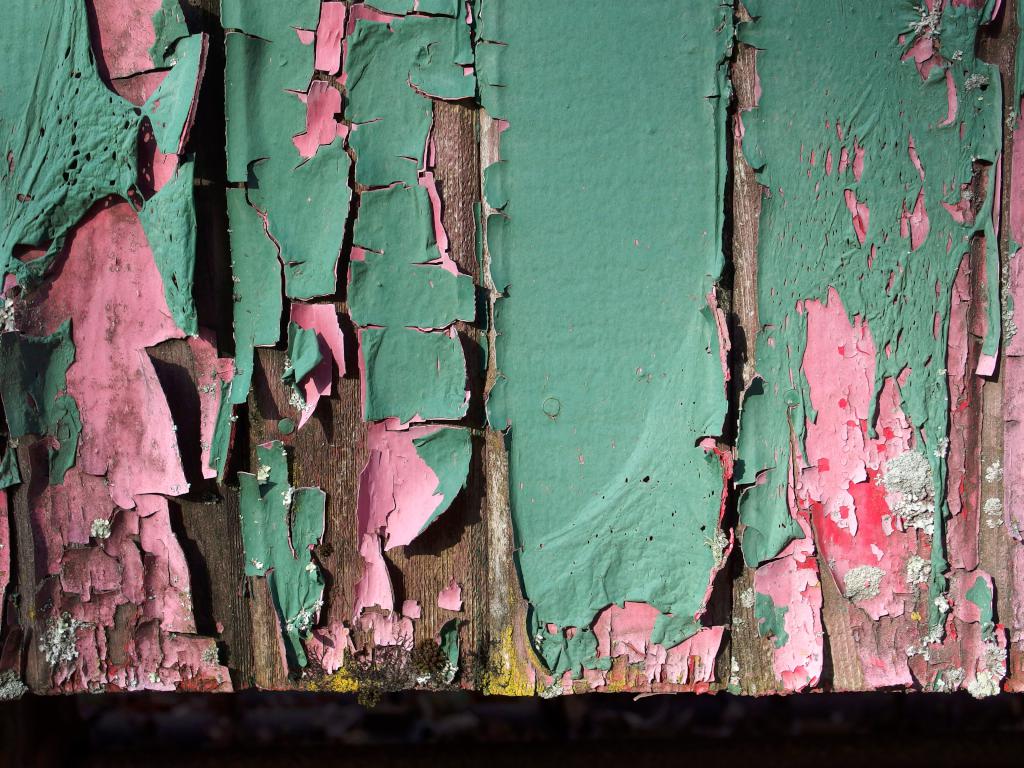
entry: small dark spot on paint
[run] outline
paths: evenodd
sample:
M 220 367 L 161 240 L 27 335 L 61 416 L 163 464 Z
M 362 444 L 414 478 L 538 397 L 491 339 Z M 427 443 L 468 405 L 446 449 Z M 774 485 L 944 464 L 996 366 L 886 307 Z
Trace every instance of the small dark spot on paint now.
M 650 476 L 646 476 L 642 478 L 642 482 L 644 483 L 648 483 L 650 480 Z

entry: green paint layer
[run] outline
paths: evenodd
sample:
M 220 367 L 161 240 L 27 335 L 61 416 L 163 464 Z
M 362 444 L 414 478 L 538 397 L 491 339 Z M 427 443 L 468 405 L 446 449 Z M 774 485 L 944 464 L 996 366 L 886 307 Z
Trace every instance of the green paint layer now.
M 757 632 L 760 637 L 769 637 L 773 639 L 775 648 L 783 648 L 790 638 L 785 628 L 785 617 L 789 610 L 788 606 L 776 606 L 769 595 L 761 593 L 755 593 L 754 614 L 757 625 Z
M 472 98 L 476 91 L 476 79 L 462 68 L 473 64 L 473 53 L 469 27 L 460 20 L 439 16 L 432 17 L 410 16 L 388 23 L 359 20 L 349 40 L 345 66 L 349 99 L 345 117 L 360 126 L 348 138 L 356 156 L 356 180 L 369 187 L 383 187 L 399 181 L 411 187 L 417 186 L 417 171 L 424 166 L 424 148 L 433 117 L 433 104 L 424 94 L 446 99 Z
M 458 674 L 460 646 L 459 633 L 459 619 L 451 619 L 442 626 L 439 635 L 439 645 L 441 653 L 447 662 L 443 671 L 443 681 L 447 684 L 452 683 Z
M 979 611 L 983 636 L 987 639 L 993 639 L 995 626 L 993 620 L 993 590 L 985 578 L 978 576 L 966 594 L 967 599 L 977 607 Z
M 291 385 L 296 397 L 302 400 L 302 395 L 299 385 L 313 370 L 321 362 L 322 356 L 316 331 L 312 329 L 306 329 L 290 321 L 288 328 L 288 355 L 284 372 L 282 378 L 285 383 Z
M 7 61 L 0 91 L 0 150 L 5 158 L 0 184 L 0 273 L 13 272 L 22 284 L 37 280 L 62 246 L 66 235 L 96 201 L 112 194 L 128 199 L 137 182 L 138 135 L 143 119 L 151 120 L 161 152 L 178 153 L 196 90 L 204 47 L 201 35 L 180 40 L 175 50 L 176 65 L 147 102 L 140 109 L 109 90 L 97 73 L 90 43 L 88 19 L 85 2 L 49 3 L 44 11 L 32 0 L 9 0 L 0 11 L 0 39 Z M 13 257 L 18 245 L 45 248 L 49 257 L 24 262 Z M 155 249 L 173 247 L 152 239 Z M 188 248 L 188 239 L 178 245 Z
M 138 214 L 153 253 L 154 260 L 161 276 L 166 300 L 175 322 L 180 329 L 190 335 L 198 334 L 198 320 L 192 291 L 195 268 L 196 246 L 196 215 L 193 191 L 194 175 L 194 163 L 189 161 L 180 165 L 172 178 L 150 199 Z
M 596 640 L 588 628 L 603 607 L 628 600 L 649 603 L 664 612 L 660 636 L 675 643 L 694 632 L 716 564 L 710 543 L 718 527 L 723 484 L 721 460 L 698 443 L 721 432 L 727 407 L 718 337 L 707 299 L 722 271 L 723 188 L 725 177 L 726 61 L 731 44 L 731 8 L 713 0 L 684 3 L 662 0 L 614 8 L 576 2 L 551 3 L 540 0 L 489 0 L 480 4 L 477 56 L 481 95 L 490 114 L 511 124 L 501 137 L 502 165 L 487 172 L 488 203 L 503 208 L 487 222 L 493 280 L 508 296 L 496 304 L 497 360 L 503 377 L 490 394 L 489 413 L 497 427 L 511 426 L 510 481 L 512 512 L 522 582 L 534 613 L 531 636 L 552 672 L 596 665 Z M 563 630 L 580 628 L 570 640 Z
M 15 486 L 21 483 L 21 476 L 17 458 L 17 453 L 15 448 L 9 442 L 0 461 L 0 491 L 10 487 Z
M 354 233 L 354 245 L 366 250 L 362 260 L 354 260 L 350 266 L 348 301 L 353 322 L 359 325 L 404 326 L 423 328 L 443 328 L 458 320 L 473 321 L 475 314 L 475 297 L 473 281 L 468 275 L 453 273 L 433 262 L 440 258 L 434 232 L 430 202 L 426 188 L 395 186 L 363 193 Z
M 155 12 L 152 18 L 154 33 L 154 42 L 150 49 L 150 55 L 155 66 L 173 66 L 176 60 L 174 53 L 174 47 L 178 40 L 188 35 L 188 31 L 182 10 L 180 0 L 163 0 L 161 7 Z
M 413 440 L 417 454 L 438 478 L 438 483 L 433 495 L 441 497 L 432 513 L 420 529 L 419 534 L 427 529 L 443 512 L 449 508 L 458 494 L 465 486 L 468 476 L 470 462 L 472 455 L 472 441 L 467 429 L 441 429 L 428 435 Z
M 361 355 L 364 373 L 364 420 L 379 421 L 396 416 L 404 423 L 417 416 L 423 419 L 458 420 L 466 414 L 467 407 L 464 352 L 460 340 L 443 333 L 427 333 L 407 328 L 383 328 L 371 327 L 360 332 Z
M 317 488 L 292 488 L 289 483 L 287 456 L 281 442 L 257 446 L 258 474 L 239 473 L 241 520 L 246 575 L 267 577 L 282 633 L 289 666 L 305 667 L 307 661 L 302 641 L 309 637 L 323 602 L 324 580 L 311 555 L 311 548 L 318 543 L 324 532 L 326 495 Z
M 947 207 L 956 207 L 971 183 L 973 162 L 996 163 L 1002 134 L 999 70 L 976 57 L 977 32 L 990 10 L 947 3 L 935 19 L 910 0 L 863 0 L 794 0 L 786 3 L 752 0 L 745 4 L 756 21 L 741 26 L 740 38 L 758 49 L 757 65 L 762 94 L 758 108 L 744 115 L 743 151 L 768 191 L 763 199 L 758 248 L 758 311 L 761 328 L 756 347 L 761 392 L 745 403 L 740 441 L 738 482 L 764 481 L 741 498 L 741 521 L 748 527 L 742 543 L 749 564 L 773 558 L 795 533 L 790 527 L 786 491 L 791 465 L 790 435 L 801 444 L 807 419 L 814 419 L 805 376 L 806 314 L 796 311 L 800 300 L 826 300 L 829 287 L 835 288 L 850 317 L 859 315 L 870 329 L 876 351 L 875 400 L 886 379 L 901 376 L 902 409 L 915 429 L 920 449 L 932 465 L 936 508 L 932 554 L 931 598 L 944 590 L 945 463 L 943 441 L 948 431 L 948 391 L 945 367 L 952 282 L 976 232 L 986 234 L 989 320 L 983 353 L 996 354 L 999 339 L 998 252 L 992 224 L 992 196 L 971 203 L 971 212 L 959 223 Z M 914 211 L 921 195 L 928 225 L 916 238 L 901 229 L 902 211 Z M 924 37 L 945 57 L 920 70 L 909 50 Z M 852 200 L 868 207 L 866 230 L 858 235 L 849 206 Z M 933 603 L 929 622 L 934 628 L 942 619 Z M 863 173 L 852 162 L 863 151 Z M 867 427 L 873 436 L 876 414 L 871 414 Z M 845 151 L 851 164 L 840 164 Z
M 17 439 L 29 434 L 49 437 L 49 482 L 53 485 L 61 484 L 68 469 L 73 466 L 82 426 L 78 407 L 73 397 L 66 393 L 67 371 L 75 357 L 75 349 L 71 334 L 70 321 L 66 321 L 55 333 L 44 337 L 32 337 L 8 332 L 0 336 L 0 388 L 10 436 Z
M 286 296 L 301 300 L 333 294 L 351 196 L 349 180 L 351 162 L 342 137 L 318 148 L 311 158 L 303 158 L 292 139 L 305 131 L 307 110 L 299 96 L 309 90 L 314 64 L 314 45 L 303 44 L 295 30 L 315 30 L 321 5 L 318 0 L 256 4 L 225 0 L 222 10 L 222 24 L 226 30 L 225 109 L 226 113 L 228 180 L 248 184 L 248 200 L 266 219 L 267 234 L 279 250 L 284 270 Z
M 244 189 L 230 188 L 226 191 L 230 231 L 233 289 L 233 319 L 235 343 L 235 375 L 231 383 L 230 402 L 236 405 L 245 402 L 249 392 L 254 364 L 254 348 L 258 346 L 274 346 L 280 337 L 280 319 L 283 308 L 281 267 L 273 242 L 266 236 L 263 223 L 258 214 L 248 203 Z

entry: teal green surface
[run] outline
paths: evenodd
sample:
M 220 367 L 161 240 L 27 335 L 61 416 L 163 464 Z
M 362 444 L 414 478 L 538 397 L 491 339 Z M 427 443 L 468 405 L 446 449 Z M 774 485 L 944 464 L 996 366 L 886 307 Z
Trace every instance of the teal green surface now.
M 275 246 L 265 233 L 263 223 L 255 209 L 247 202 L 245 189 L 229 187 L 226 191 L 230 233 L 232 276 L 234 289 L 233 296 L 233 319 L 235 346 L 235 372 L 230 389 L 230 403 L 236 405 L 246 402 L 250 387 L 254 363 L 255 346 L 274 346 L 280 338 L 280 323 L 283 307 L 281 266 Z
M 476 77 L 464 73 L 463 65 L 473 65 L 473 52 L 469 25 L 446 17 L 409 16 L 390 23 L 359 20 L 349 40 L 345 67 L 349 100 L 346 106 L 346 118 L 359 125 L 350 135 L 349 142 L 356 155 L 356 180 L 369 187 L 383 187 L 399 181 L 416 187 L 418 169 L 424 166 L 424 149 L 433 118 L 433 103 L 424 94 L 446 99 L 473 98 L 476 88 Z
M 396 185 L 391 187 L 367 192 L 362 195 L 353 238 L 353 244 L 366 250 L 364 261 L 351 261 L 348 300 L 352 321 L 359 325 L 406 326 L 428 329 L 446 327 L 457 320 L 472 321 L 475 315 L 475 291 L 472 278 L 464 274 L 454 274 L 438 265 L 427 263 L 441 258 L 435 239 L 431 207 L 426 188 Z
M 754 614 L 757 625 L 757 632 L 759 636 L 772 638 L 775 648 L 783 648 L 790 637 L 785 629 L 785 617 L 789 610 L 788 606 L 776 606 L 769 595 L 761 593 L 755 593 Z
M 351 164 L 343 137 L 319 148 L 311 158 L 302 158 L 292 140 L 306 129 L 306 107 L 297 95 L 308 91 L 314 67 L 314 45 L 302 44 L 295 30 L 316 30 L 321 4 L 316 0 L 301 0 L 285 3 L 245 3 L 240 0 L 224 0 L 221 21 L 226 31 L 225 104 L 228 180 L 248 184 L 248 201 L 266 217 L 268 232 L 284 266 L 285 292 L 289 298 L 304 299 L 331 295 L 336 291 L 338 262 L 340 257 L 351 197 L 349 179 Z
M 987 640 L 991 640 L 995 637 L 994 633 L 995 627 L 993 620 L 994 615 L 993 606 L 993 591 L 986 580 L 979 575 L 966 593 L 966 598 L 979 609 L 983 637 Z
M 129 200 L 137 180 L 138 131 L 144 118 L 151 119 L 161 152 L 176 153 L 195 92 L 201 39 L 198 35 L 178 42 L 176 52 L 179 62 L 150 99 L 139 108 L 113 93 L 99 77 L 90 45 L 88 16 L 85 2 L 52 2 L 43 13 L 34 0 L 9 0 L 0 9 L 0 46 L 5 52 L 4 78 L 0 86 L 0 150 L 6 158 L 0 180 L 0 273 L 13 272 L 23 286 L 36 282 L 61 248 L 67 234 L 95 202 L 113 194 Z M 16 246 L 46 247 L 48 257 L 26 262 L 13 258 Z M 178 259 L 194 258 L 194 254 L 182 254 Z M 168 244 L 153 244 L 166 249 Z
M 413 329 L 398 327 L 385 328 L 371 327 L 361 332 L 362 355 L 365 366 L 364 420 L 377 422 L 394 416 L 404 423 L 417 416 L 423 419 L 457 420 L 463 417 L 467 411 L 466 394 L 465 358 L 460 339 L 441 333 L 424 333 Z
M 302 399 L 301 383 L 322 360 L 322 357 L 316 330 L 303 328 L 294 322 L 290 322 L 288 326 L 288 349 L 285 369 L 282 376 L 282 380 L 291 386 L 298 397 Z
M 67 471 L 74 463 L 82 426 L 77 402 L 67 392 L 67 371 L 76 356 L 69 319 L 53 334 L 43 337 L 33 337 L 11 332 L 0 335 L 0 388 L 9 435 L 15 439 L 29 434 L 53 438 L 56 443 L 49 446 L 49 484 L 60 485 Z
M 611 9 L 576 1 L 492 0 L 479 4 L 477 58 L 481 97 L 490 115 L 510 121 L 501 139 L 502 166 L 488 171 L 487 195 L 504 209 L 487 222 L 492 278 L 508 295 L 496 304 L 497 363 L 503 377 L 490 395 L 489 412 L 496 428 L 510 427 L 510 481 L 512 512 L 522 584 L 533 609 L 534 645 L 553 673 L 599 665 L 591 624 L 603 607 L 628 601 L 645 602 L 663 611 L 662 638 L 674 644 L 696 631 L 716 562 L 710 545 L 718 524 L 723 482 L 721 462 L 696 444 L 722 432 L 726 400 L 717 332 L 707 299 L 721 273 L 726 120 L 732 8 L 711 1 L 683 3 L 661 0 Z M 558 626 L 557 638 L 545 630 L 548 623 Z M 563 630 L 580 628 L 570 640 Z
M 193 190 L 194 182 L 194 163 L 189 160 L 180 164 L 173 177 L 150 198 L 139 212 L 139 217 L 152 251 L 155 263 L 161 276 L 166 301 L 176 325 L 189 336 L 198 334 L 198 320 L 193 294 L 193 286 L 196 256 L 196 214 Z

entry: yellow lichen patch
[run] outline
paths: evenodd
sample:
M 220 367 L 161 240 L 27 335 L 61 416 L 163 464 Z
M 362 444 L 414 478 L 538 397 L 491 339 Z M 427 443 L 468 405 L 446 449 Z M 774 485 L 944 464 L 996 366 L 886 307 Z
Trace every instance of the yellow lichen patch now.
M 483 684 L 483 691 L 486 695 L 509 696 L 534 696 L 535 687 L 528 670 L 519 660 L 511 626 L 507 626 L 502 630 L 499 642 L 492 650 Z
M 353 693 L 357 692 L 359 688 L 358 682 L 349 671 L 344 668 L 333 674 L 324 676 L 317 679 L 309 680 L 306 685 L 307 690 L 314 692 Z

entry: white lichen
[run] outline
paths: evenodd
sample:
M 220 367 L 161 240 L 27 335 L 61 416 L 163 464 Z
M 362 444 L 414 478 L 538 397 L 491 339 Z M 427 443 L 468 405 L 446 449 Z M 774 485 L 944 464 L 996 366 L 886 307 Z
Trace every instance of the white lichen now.
M 921 529 L 931 536 L 934 530 L 934 484 L 931 464 L 924 455 L 916 451 L 908 451 L 887 462 L 884 474 L 879 476 L 879 483 L 887 489 L 887 501 L 892 512 L 903 521 L 905 527 Z
M 715 569 L 721 568 L 725 560 L 725 553 L 729 544 L 729 540 L 725 533 L 720 528 L 716 528 L 713 536 L 705 539 L 705 543 L 711 550 Z
M 850 569 L 844 576 L 844 585 L 847 598 L 854 602 L 859 602 L 872 599 L 879 594 L 882 580 L 884 573 L 883 569 L 876 566 L 862 565 Z
M 985 469 L 985 481 L 991 483 L 997 482 L 1003 478 L 1003 470 L 1000 462 L 998 459 Z
M 983 510 L 986 526 L 992 529 L 999 527 L 1003 521 L 1003 505 L 1001 500 L 997 497 L 992 497 L 985 500 L 983 506 Z
M 906 566 L 906 581 L 908 585 L 912 585 L 927 582 L 931 575 L 931 565 L 929 561 L 917 555 L 912 555 L 908 560 Z
M 290 618 L 286 623 L 286 630 L 289 632 L 297 631 L 301 633 L 308 632 L 314 624 L 317 616 L 323 605 L 323 600 L 319 600 L 308 608 L 301 608 L 294 617 Z
M 999 694 L 1001 689 L 1001 682 L 1006 673 L 1006 648 L 1000 648 L 996 643 L 985 643 L 985 655 L 981 661 L 981 667 L 967 686 L 968 693 L 976 699 L 985 698 Z
M 990 81 L 989 76 L 982 74 L 975 73 L 970 75 L 966 78 L 964 87 L 966 91 L 970 91 L 980 89 L 988 86 Z
M 271 469 L 270 465 L 265 465 L 261 463 L 257 466 L 256 478 L 258 483 L 262 484 L 268 481 L 270 477 Z
M 747 609 L 753 608 L 755 601 L 755 595 L 752 587 L 749 587 L 740 594 L 740 600 L 741 606 Z
M 92 521 L 90 529 L 90 535 L 97 540 L 107 540 L 111 535 L 111 524 L 109 520 L 100 518 L 97 518 Z
M 39 643 L 39 649 L 47 663 L 52 667 L 71 662 L 79 656 L 76 644 L 76 632 L 84 623 L 70 617 L 69 613 L 65 612 L 58 617 L 51 617 L 48 621 Z
M 0 673 L 0 701 L 11 701 L 19 699 L 28 691 L 27 687 L 14 670 L 5 670 Z
M 931 687 L 933 691 L 937 692 L 946 693 L 954 692 L 961 689 L 966 673 L 962 668 L 954 667 L 949 669 L 941 670 L 937 673 L 935 678 Z
M 910 23 L 910 31 L 915 38 L 920 36 L 929 39 L 933 38 L 939 34 L 942 14 L 942 3 L 936 3 L 934 7 L 930 9 L 924 4 L 916 6 L 914 10 L 918 13 L 918 18 Z
M 7 332 L 11 332 L 15 330 L 15 307 L 13 299 L 9 297 L 3 297 L 0 301 L 0 331 Z
M 204 664 L 211 665 L 218 665 L 220 662 L 219 650 L 215 642 L 211 642 L 207 648 L 203 651 L 201 659 Z
M 947 614 L 950 610 L 950 605 L 945 594 L 940 594 L 934 599 L 933 603 L 938 609 L 941 614 Z
M 563 695 L 563 688 L 560 682 L 556 682 L 549 687 L 539 692 L 539 697 L 543 699 L 552 699 Z

